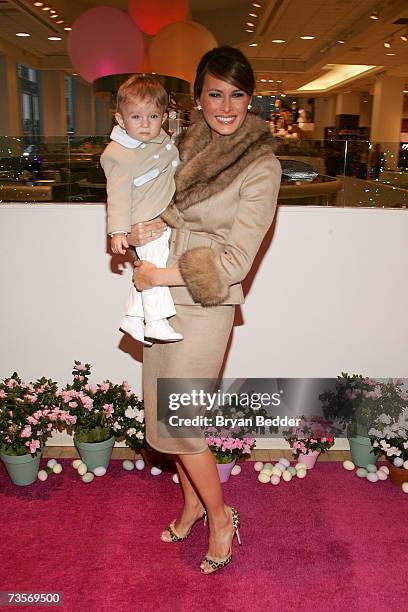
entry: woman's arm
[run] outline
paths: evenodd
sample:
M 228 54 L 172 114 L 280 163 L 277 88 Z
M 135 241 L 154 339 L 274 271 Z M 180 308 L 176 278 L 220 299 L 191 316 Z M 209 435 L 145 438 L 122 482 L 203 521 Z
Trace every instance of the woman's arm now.
M 159 268 L 150 262 L 143 260 L 134 262 L 135 269 L 133 276 L 133 281 L 136 288 L 140 291 L 152 288 L 158 286 L 183 286 L 185 283 L 180 273 L 178 266 L 175 266 L 167 268 Z

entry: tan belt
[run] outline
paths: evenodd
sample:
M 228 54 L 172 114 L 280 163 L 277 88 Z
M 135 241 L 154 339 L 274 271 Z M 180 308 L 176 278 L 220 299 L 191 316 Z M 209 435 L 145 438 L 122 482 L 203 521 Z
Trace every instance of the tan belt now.
M 171 237 L 171 250 L 175 256 L 179 256 L 189 249 L 205 246 L 217 250 L 222 250 L 223 245 L 202 233 L 196 232 L 184 228 L 182 229 L 173 229 Z

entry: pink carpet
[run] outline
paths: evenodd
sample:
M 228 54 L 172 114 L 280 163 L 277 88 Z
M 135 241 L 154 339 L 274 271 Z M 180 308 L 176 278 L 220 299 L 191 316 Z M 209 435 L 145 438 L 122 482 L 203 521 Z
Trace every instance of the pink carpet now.
M 405 612 L 408 604 L 408 496 L 389 481 L 372 484 L 344 470 L 340 463 L 321 463 L 304 479 L 274 486 L 259 484 L 252 463 L 244 465 L 241 475 L 232 478 L 224 487 L 227 502 L 235 505 L 241 510 L 243 546 L 234 545 L 234 559 L 229 567 L 212 576 L 201 576 L 197 566 L 206 548 L 206 533 L 202 524 L 197 524 L 187 542 L 166 545 L 158 540 L 159 532 L 176 515 L 181 503 L 179 486 L 173 483 L 169 474 L 153 477 L 147 472 L 125 472 L 120 461 L 112 461 L 107 475 L 86 485 L 80 481 L 69 460 L 63 460 L 64 473 L 26 487 L 16 487 L 9 482 L 4 466 L 0 467 L 1 504 L 0 508 L 1 538 L 0 590 L 63 591 L 64 604 L 57 609 L 72 612 L 116 611 L 195 612 L 276 611 Z M 27 607 L 5 609 L 33 610 Z M 51 607 L 36 607 L 45 611 Z

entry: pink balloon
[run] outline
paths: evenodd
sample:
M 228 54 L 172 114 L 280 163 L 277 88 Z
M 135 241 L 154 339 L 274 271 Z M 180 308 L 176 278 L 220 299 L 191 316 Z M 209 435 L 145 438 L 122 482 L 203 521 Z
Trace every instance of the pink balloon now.
M 131 17 L 142 31 L 152 36 L 156 34 L 161 28 L 170 23 L 187 19 L 189 8 L 189 0 L 128 0 L 128 10 Z
M 142 57 L 144 48 L 143 35 L 127 13 L 119 9 L 103 6 L 99 6 L 84 12 L 74 21 L 68 40 L 68 50 L 71 61 L 77 72 L 86 80 L 91 82 L 100 77 L 113 74 L 132 73 L 136 71 Z

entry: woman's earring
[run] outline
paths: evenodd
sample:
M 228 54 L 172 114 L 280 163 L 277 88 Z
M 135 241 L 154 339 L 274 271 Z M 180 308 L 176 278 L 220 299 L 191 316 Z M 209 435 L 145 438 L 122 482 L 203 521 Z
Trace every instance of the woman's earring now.
M 199 103 L 196 108 L 197 108 L 197 110 L 201 111 L 202 109 L 202 107 Z
M 247 107 L 249 111 L 252 107 L 252 105 L 250 104 L 248 104 L 248 107 Z

